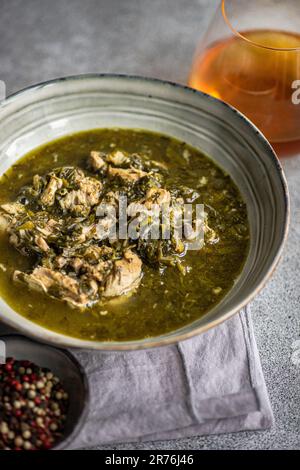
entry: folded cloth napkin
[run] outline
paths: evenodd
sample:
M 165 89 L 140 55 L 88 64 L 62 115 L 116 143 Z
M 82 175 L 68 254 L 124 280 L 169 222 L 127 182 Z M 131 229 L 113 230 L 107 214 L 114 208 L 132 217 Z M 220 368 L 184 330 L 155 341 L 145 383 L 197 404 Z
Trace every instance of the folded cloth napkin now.
M 89 448 L 112 443 L 150 441 L 220 433 L 228 433 L 245 430 L 269 429 L 273 422 L 273 417 L 264 380 L 253 331 L 249 307 L 237 315 L 215 328 L 197 337 L 187 340 L 176 345 L 151 350 L 127 352 L 103 353 L 79 350 L 72 351 L 86 370 L 90 385 L 91 396 L 89 413 L 85 425 L 70 448 Z

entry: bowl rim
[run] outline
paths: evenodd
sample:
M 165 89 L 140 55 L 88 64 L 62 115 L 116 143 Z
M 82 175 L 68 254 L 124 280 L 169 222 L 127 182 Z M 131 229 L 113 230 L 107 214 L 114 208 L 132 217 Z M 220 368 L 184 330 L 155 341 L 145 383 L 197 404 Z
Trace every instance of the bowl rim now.
M 284 202 L 284 227 L 278 249 L 268 269 L 255 289 L 234 308 L 206 325 L 199 326 L 190 331 L 182 333 L 170 332 L 173 336 L 153 337 L 125 342 L 110 341 L 104 342 L 86 340 L 62 334 L 39 325 L 49 336 L 45 339 L 41 333 L 31 333 L 30 329 L 12 320 L 5 318 L 1 320 L 10 326 L 18 329 L 21 333 L 38 341 L 46 343 L 58 348 L 64 347 L 73 348 L 80 348 L 103 351 L 128 351 L 160 347 L 178 343 L 203 333 L 217 326 L 230 318 L 249 304 L 264 287 L 274 272 L 281 258 L 288 235 L 290 222 L 290 197 L 286 178 L 282 166 L 274 149 L 262 132 L 253 122 L 233 106 L 208 94 L 185 85 L 166 80 L 136 75 L 113 73 L 88 73 L 59 77 L 28 86 L 8 96 L 0 102 L 0 110 L 13 103 L 20 97 L 53 85 L 65 82 L 103 79 L 136 81 L 138 83 L 151 83 L 159 86 L 178 89 L 190 95 L 197 95 L 226 109 L 230 113 L 234 114 L 252 130 L 274 165 L 278 174 L 281 183 Z
M 77 359 L 69 350 L 58 347 L 48 344 L 43 343 L 38 340 L 28 337 L 18 333 L 5 333 L 4 335 L 0 334 L 0 340 L 4 341 L 12 339 L 32 343 L 39 347 L 44 348 L 50 348 L 59 353 L 65 356 L 73 363 L 79 374 L 82 380 L 83 387 L 84 391 L 84 405 L 72 431 L 65 437 L 63 437 L 49 450 L 63 450 L 67 448 L 75 439 L 79 434 L 87 420 L 88 413 L 90 408 L 90 388 L 88 379 L 84 368 Z

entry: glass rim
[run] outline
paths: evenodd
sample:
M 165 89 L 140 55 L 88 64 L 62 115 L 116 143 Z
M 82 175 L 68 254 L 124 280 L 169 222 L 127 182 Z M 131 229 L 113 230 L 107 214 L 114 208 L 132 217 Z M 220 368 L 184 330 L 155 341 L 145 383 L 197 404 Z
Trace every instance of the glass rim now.
M 300 52 L 300 44 L 299 47 L 289 48 L 283 48 L 268 46 L 261 44 L 258 42 L 253 41 L 249 39 L 241 33 L 234 27 L 229 18 L 226 9 L 226 1 L 228 0 L 222 0 L 222 14 L 225 21 L 234 34 L 245 41 L 252 45 L 265 49 L 272 51 L 283 52 Z

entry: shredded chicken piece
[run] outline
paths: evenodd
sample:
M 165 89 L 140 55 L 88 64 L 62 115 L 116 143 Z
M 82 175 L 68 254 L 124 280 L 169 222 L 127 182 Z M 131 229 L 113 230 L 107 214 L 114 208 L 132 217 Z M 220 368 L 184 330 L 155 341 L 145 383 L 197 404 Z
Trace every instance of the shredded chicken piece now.
M 54 298 L 62 298 L 72 307 L 86 307 L 90 302 L 90 298 L 86 294 L 81 292 L 79 282 L 69 276 L 53 270 L 37 266 L 31 274 L 27 274 L 19 271 L 15 271 L 14 276 L 14 281 L 24 282 L 28 285 L 30 289 L 36 290 L 45 293 Z
M 62 269 L 66 272 L 75 274 L 80 286 L 89 286 L 90 290 L 90 284 L 95 282 L 99 283 L 99 286 L 103 284 L 107 276 L 110 272 L 113 266 L 113 262 L 111 259 L 113 255 L 113 250 L 109 247 L 104 246 L 100 247 L 96 246 L 90 246 L 85 251 L 77 252 L 73 257 L 70 253 L 68 257 L 62 256 L 56 257 L 53 262 L 45 266 L 55 270 Z
M 97 171 L 104 167 L 106 165 L 104 159 L 103 160 L 103 155 L 101 152 L 95 151 L 91 151 L 88 162 L 90 167 L 93 169 L 91 170 Z
M 0 214 L 0 233 L 2 233 L 6 231 L 9 225 L 9 219 L 6 215 Z
M 101 182 L 93 178 L 85 177 L 79 183 L 79 190 L 72 190 L 63 198 L 59 201 L 61 208 L 65 211 L 69 211 L 75 214 L 80 215 L 85 213 L 89 208 L 98 204 L 100 200 L 100 194 L 102 186 Z
M 86 177 L 80 181 L 79 184 L 79 189 L 86 194 L 87 202 L 89 205 L 93 206 L 99 203 L 100 193 L 102 186 L 101 182 L 95 179 L 95 178 Z
M 25 210 L 24 205 L 20 203 L 16 202 L 12 203 L 8 203 L 1 205 L 1 209 L 5 211 L 5 213 L 9 214 L 10 215 L 17 215 L 23 213 Z
M 48 184 L 42 194 L 40 200 L 43 206 L 53 206 L 55 202 L 55 197 L 57 190 L 61 189 L 63 185 L 63 181 L 59 178 L 53 175 L 52 175 Z
M 59 269 L 62 269 L 67 263 L 67 258 L 66 258 L 63 256 L 58 256 L 57 258 L 56 256 L 55 263 L 54 261 L 56 267 Z
M 43 178 L 37 174 L 33 176 L 33 178 L 32 182 L 34 190 L 38 191 L 43 183 Z
M 49 219 L 43 227 L 39 226 L 37 226 L 37 230 L 42 234 L 47 237 L 54 233 L 55 229 L 58 227 L 59 223 L 59 222 L 53 219 Z
M 118 177 L 126 181 L 131 182 L 135 182 L 147 175 L 147 173 L 141 170 L 136 169 L 134 168 L 126 169 L 120 168 L 116 168 L 109 166 L 108 173 L 110 177 Z
M 78 274 L 84 263 L 83 259 L 79 258 L 74 258 L 72 261 L 72 266 L 75 272 Z
M 38 247 L 44 252 L 46 252 L 50 250 L 50 248 L 49 246 L 43 237 L 39 236 L 38 235 L 35 239 L 35 241 Z
M 149 189 L 146 194 L 146 200 L 144 204 L 147 209 L 151 209 L 152 206 L 156 204 L 156 205 L 161 206 L 164 204 L 169 205 L 171 201 L 171 197 L 170 192 L 164 189 L 160 188 L 152 187 L 154 188 Z
M 127 250 L 124 254 L 124 258 L 115 262 L 113 272 L 109 276 L 106 283 L 105 289 L 102 295 L 105 297 L 114 297 L 119 296 L 130 291 L 135 288 L 139 285 L 141 279 L 142 267 L 142 262 L 140 258 L 134 253 L 130 250 Z
M 110 164 L 111 163 L 116 166 L 121 166 L 125 164 L 129 164 L 130 163 L 130 159 L 122 152 L 118 150 L 116 150 L 107 156 L 107 160 Z

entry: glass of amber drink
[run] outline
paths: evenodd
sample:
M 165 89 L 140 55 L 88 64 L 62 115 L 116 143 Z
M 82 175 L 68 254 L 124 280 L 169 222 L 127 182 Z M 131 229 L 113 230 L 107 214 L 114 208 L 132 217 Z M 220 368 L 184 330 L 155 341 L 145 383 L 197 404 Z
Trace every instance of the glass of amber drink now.
M 295 141 L 300 139 L 300 34 L 299 30 L 300 14 L 300 0 L 222 0 L 209 28 L 196 52 L 189 80 L 190 86 L 214 96 L 234 106 L 252 120 L 271 142 L 280 143 Z

